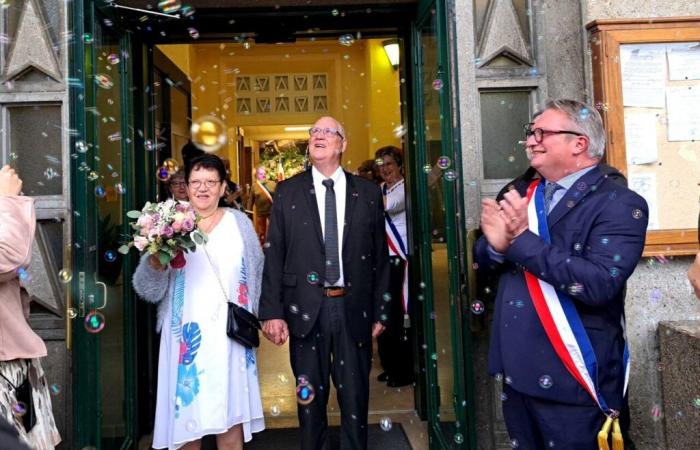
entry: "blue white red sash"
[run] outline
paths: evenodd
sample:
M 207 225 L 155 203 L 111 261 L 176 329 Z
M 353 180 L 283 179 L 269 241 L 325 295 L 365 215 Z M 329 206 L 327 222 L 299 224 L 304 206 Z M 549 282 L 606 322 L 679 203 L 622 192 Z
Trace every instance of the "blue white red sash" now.
M 525 272 L 527 286 L 537 313 L 549 340 L 565 367 L 591 396 L 605 414 L 609 415 L 610 411 L 598 388 L 598 365 L 594 351 L 572 299 L 561 291 L 556 291 L 553 286 L 529 273 Z M 547 213 L 544 209 L 544 180 L 534 180 L 527 190 L 529 230 L 542 238 L 547 243 L 551 243 L 547 221 Z M 625 344 L 623 359 L 625 367 L 625 378 L 623 396 L 627 388 L 629 373 L 629 351 Z M 622 324 L 624 330 L 624 320 Z
M 402 302 L 404 314 L 404 328 L 410 328 L 410 323 L 408 306 L 408 261 L 407 257 L 406 246 L 401 237 L 399 232 L 388 213 L 385 212 L 385 227 L 389 252 L 390 255 L 399 257 L 403 261 L 404 271 L 402 286 Z M 386 196 L 386 185 L 384 185 L 383 190 Z
M 263 184 L 260 180 L 256 180 L 256 182 L 260 189 L 263 194 L 267 197 L 271 204 L 273 201 L 273 197 L 271 192 L 264 183 Z

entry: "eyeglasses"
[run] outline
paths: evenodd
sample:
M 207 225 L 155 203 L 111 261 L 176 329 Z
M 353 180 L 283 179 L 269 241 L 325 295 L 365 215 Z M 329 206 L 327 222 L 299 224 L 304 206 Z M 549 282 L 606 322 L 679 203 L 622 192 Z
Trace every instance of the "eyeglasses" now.
M 344 137 L 337 128 L 326 128 L 314 127 L 309 129 L 309 135 L 312 136 L 316 135 L 321 134 L 326 138 L 330 138 L 336 136 L 336 135 L 342 139 L 344 139 Z
M 571 134 L 573 135 L 587 137 L 585 134 L 579 132 L 567 130 L 548 130 L 540 128 L 532 128 L 533 123 L 528 123 L 523 126 L 525 133 L 527 139 L 531 136 L 534 136 L 536 142 L 541 143 L 545 136 L 557 134 Z
M 187 183 L 183 181 L 175 181 L 177 182 L 172 182 L 169 184 L 173 187 L 182 187 L 186 186 Z
M 196 181 L 191 181 L 188 183 L 191 187 L 195 189 L 199 189 L 202 185 L 203 184 L 209 189 L 213 188 L 218 185 L 221 181 L 219 180 L 207 180 L 203 181 L 199 180 L 194 180 Z

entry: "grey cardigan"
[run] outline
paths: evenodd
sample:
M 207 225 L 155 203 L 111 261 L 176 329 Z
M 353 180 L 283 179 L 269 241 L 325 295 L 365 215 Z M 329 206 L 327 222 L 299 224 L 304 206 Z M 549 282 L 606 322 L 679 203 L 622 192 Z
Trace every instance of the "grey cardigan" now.
M 174 271 L 169 267 L 161 272 L 152 268 L 147 260 L 149 253 L 144 253 L 134 274 L 132 282 L 133 287 L 137 294 L 147 302 L 158 304 L 156 332 L 160 332 L 165 317 L 170 307 L 172 289 L 174 284 Z M 249 297 L 253 311 L 256 315 L 261 291 L 261 283 L 264 258 L 258 239 L 250 220 L 244 213 L 233 209 L 227 209 L 227 214 L 233 214 L 238 226 L 244 246 L 244 259 L 248 273 L 247 277 Z

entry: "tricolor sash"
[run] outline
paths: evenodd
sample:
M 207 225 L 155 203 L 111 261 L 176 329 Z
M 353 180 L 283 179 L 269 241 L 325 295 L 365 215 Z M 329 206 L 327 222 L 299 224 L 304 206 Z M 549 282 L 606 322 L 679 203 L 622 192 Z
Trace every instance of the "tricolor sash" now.
M 268 199 L 271 203 L 273 202 L 273 198 L 272 194 L 265 184 L 261 182 L 262 181 L 256 179 L 256 182 L 261 191 Z
M 410 319 L 408 307 L 408 262 L 406 248 L 399 232 L 388 213 L 385 212 L 385 227 L 389 252 L 390 255 L 399 257 L 404 262 L 404 272 L 402 284 L 402 302 L 404 314 L 404 328 L 410 328 Z M 383 186 L 384 195 L 386 195 L 386 185 Z
M 609 409 L 598 387 L 598 365 L 594 351 L 573 300 L 563 292 L 555 290 L 554 286 L 525 271 L 526 284 L 536 311 L 548 338 L 558 356 L 568 371 L 590 395 L 605 415 L 609 418 L 599 434 L 599 446 L 603 449 L 607 449 L 607 436 L 612 425 L 613 427 L 613 448 L 621 448 L 622 439 L 619 433 L 619 424 L 615 422 L 619 412 Z M 544 194 L 545 180 L 534 180 L 527 189 L 529 230 L 539 236 L 547 243 L 551 243 L 547 220 L 547 212 L 544 207 Z M 623 359 L 625 367 L 625 378 L 623 396 L 626 391 L 629 373 L 629 351 L 625 344 Z M 604 444 L 600 437 L 605 433 Z M 624 320 L 622 325 L 624 333 Z

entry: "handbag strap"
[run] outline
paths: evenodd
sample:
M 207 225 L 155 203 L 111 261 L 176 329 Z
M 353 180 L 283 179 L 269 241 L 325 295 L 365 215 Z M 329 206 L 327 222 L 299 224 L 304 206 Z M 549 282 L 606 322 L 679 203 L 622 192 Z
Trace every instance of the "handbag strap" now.
M 232 303 L 230 300 L 222 283 L 218 272 L 215 266 L 212 261 L 210 256 L 206 249 L 206 245 L 205 243 L 202 247 L 205 253 L 205 254 L 220 287 L 225 299 L 227 303 Z M 237 305 L 233 304 L 236 306 L 239 306 Z
M 19 386 L 15 386 L 4 374 L 0 373 L 0 377 L 1 377 L 11 386 L 13 390 L 17 390 Z M 29 360 L 24 360 L 25 363 L 26 361 L 27 367 L 27 373 L 26 378 L 29 378 L 29 372 L 30 364 Z M 21 382 L 20 385 L 22 384 Z

